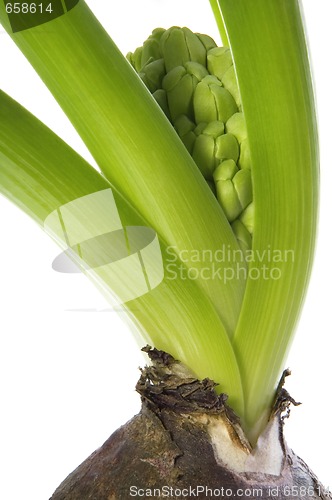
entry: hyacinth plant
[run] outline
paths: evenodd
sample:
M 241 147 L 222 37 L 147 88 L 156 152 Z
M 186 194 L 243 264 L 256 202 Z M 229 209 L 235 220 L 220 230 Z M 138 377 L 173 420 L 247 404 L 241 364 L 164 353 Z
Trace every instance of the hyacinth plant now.
M 65 2 L 59 11 L 49 1 L 37 21 L 32 1 L 15 12 L 7 1 L 0 4 L 0 22 L 49 88 L 87 145 L 103 174 L 96 171 L 46 127 L 4 93 L 0 92 L 0 190 L 49 232 L 107 297 L 117 296 L 141 335 L 140 341 L 159 349 L 149 352 L 155 368 L 145 373 L 145 383 L 138 386 L 144 401 L 164 409 L 148 382 L 162 393 L 167 380 L 187 390 L 180 394 L 181 406 L 190 394 L 204 392 L 196 401 L 215 414 L 221 411 L 230 437 L 235 435 L 242 459 L 230 451 L 225 459 L 225 443 L 209 429 L 207 433 L 225 470 L 254 477 L 263 474 L 279 478 L 286 464 L 270 456 L 254 461 L 264 446 L 258 446 L 262 436 L 278 441 L 280 417 L 290 401 L 278 384 L 306 291 L 312 263 L 317 215 L 317 135 L 309 63 L 298 1 L 256 0 L 210 0 L 224 46 L 219 48 L 208 35 L 192 33 L 188 28 L 156 29 L 143 45 L 125 59 L 83 1 Z M 106 493 L 103 476 L 97 498 L 128 498 L 128 490 L 108 474 L 106 483 L 112 483 Z M 308 497 L 324 493 L 313 489 L 312 475 L 304 467 L 299 476 L 287 469 L 287 481 L 292 485 L 302 480 Z M 53 498 L 90 498 L 91 485 L 77 490 L 68 481 Z M 209 383 L 195 387 L 198 378 L 218 381 L 217 392 L 228 395 L 228 406 Z M 132 440 L 141 433 L 136 427 L 120 440 Z M 123 260 L 124 256 L 137 258 L 116 267 L 107 264 Z M 144 474 L 146 484 L 159 484 L 155 477 Z M 277 415 L 278 433 L 270 431 Z M 229 406 L 238 415 L 241 424 L 230 414 Z M 72 480 L 81 488 L 81 474 Z M 173 361 L 170 355 L 184 363 L 187 368 Z M 213 405 L 205 402 L 214 392 Z M 278 447 L 269 441 L 269 450 Z M 284 442 L 281 453 L 286 456 Z

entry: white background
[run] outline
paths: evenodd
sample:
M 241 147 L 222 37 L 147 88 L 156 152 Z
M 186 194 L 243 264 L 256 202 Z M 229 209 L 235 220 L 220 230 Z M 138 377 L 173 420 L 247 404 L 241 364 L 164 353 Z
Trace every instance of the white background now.
M 8 499 L 46 500 L 63 478 L 108 437 L 110 433 L 139 410 L 139 399 L 133 389 L 144 360 L 131 334 L 114 312 L 104 311 L 108 306 L 83 276 L 58 274 L 51 270 L 51 262 L 59 251 L 39 228 L 5 199 L 0 197 L 1 264 L 0 287 L 1 318 L 0 325 L 0 442 L 1 498 Z M 332 12 L 330 0 L 302 0 L 313 63 L 320 125 L 322 162 L 321 175 L 321 206 L 320 227 L 315 266 L 306 303 L 287 365 L 292 368 L 293 374 L 286 384 L 293 396 L 304 404 L 294 409 L 286 427 L 287 441 L 310 465 L 324 484 L 332 486 L 330 449 L 332 444 L 332 436 L 326 428 L 331 422 L 331 374 L 330 359 L 332 327 L 330 286 L 332 282 L 330 237 L 332 216 L 330 130 L 332 78 L 329 71 L 331 47 L 330 21 Z M 208 33 L 217 38 L 217 33 L 207 0 L 128 0 L 124 2 L 107 2 L 103 0 L 89 0 L 88 3 L 125 53 L 139 45 L 155 26 L 188 25 L 192 30 Z M 55 102 L 6 34 L 0 29 L 0 87 L 30 109 L 91 162 L 90 156 Z M 68 309 L 95 309 L 91 312 L 73 312 Z

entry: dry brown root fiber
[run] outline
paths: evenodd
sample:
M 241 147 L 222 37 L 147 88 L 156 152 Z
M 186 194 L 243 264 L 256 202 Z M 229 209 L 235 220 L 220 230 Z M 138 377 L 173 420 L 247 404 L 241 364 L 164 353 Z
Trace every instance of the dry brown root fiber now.
M 276 499 L 299 500 L 320 499 L 324 500 L 331 497 L 305 463 L 288 448 L 283 437 L 283 416 L 292 401 L 284 389 L 280 388 L 275 408 L 266 430 L 252 451 L 236 416 L 226 404 L 226 395 L 216 395 L 214 382 L 208 379 L 200 381 L 191 376 L 184 366 L 165 353 L 154 349 L 146 349 L 153 364 L 143 370 L 136 388 L 142 397 L 142 408 L 139 414 L 119 429 L 96 451 L 72 473 L 68 476 L 55 492 L 50 500 L 129 500 L 133 498 L 169 498 L 186 499 L 231 498 L 236 500 L 246 498 L 270 500 Z

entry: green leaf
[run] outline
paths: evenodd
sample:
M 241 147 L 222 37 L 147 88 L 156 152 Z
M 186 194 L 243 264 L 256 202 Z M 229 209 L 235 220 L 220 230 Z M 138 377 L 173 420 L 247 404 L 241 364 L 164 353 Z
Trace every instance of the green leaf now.
M 255 440 L 266 421 L 278 379 L 281 373 L 303 302 L 312 264 L 316 230 L 317 210 L 318 159 L 316 122 L 310 69 L 299 4 L 298 0 L 217 0 L 211 0 L 218 23 L 225 25 L 235 65 L 248 134 L 248 142 L 251 156 L 254 202 L 254 229 L 252 255 L 254 260 L 249 264 L 247 285 L 239 322 L 235 336 L 234 344 L 243 380 L 246 411 L 245 424 L 251 438 Z
M 146 220 L 180 256 L 184 253 L 190 258 L 184 265 L 197 271 L 197 283 L 210 298 L 230 335 L 234 333 L 244 292 L 244 280 L 204 279 L 200 273 L 202 262 L 193 257 L 208 250 L 215 256 L 223 247 L 238 250 L 238 243 L 216 199 L 176 133 L 129 63 L 117 48 L 82 0 L 71 11 L 45 24 L 12 34 L 3 3 L 0 2 L 0 21 L 44 81 L 76 128 L 103 172 L 116 188 L 130 201 Z M 226 265 L 235 273 L 240 260 L 236 258 Z M 215 259 L 204 263 L 212 276 Z M 200 41 L 201 50 L 207 51 Z
M 55 212 L 61 212 L 63 221 L 69 220 L 72 230 L 68 232 L 68 223 L 64 232 L 68 237 L 56 240 L 65 248 L 72 234 L 80 238 L 87 233 L 87 228 L 102 227 L 104 232 L 115 225 L 117 215 L 107 207 L 87 202 L 97 193 L 102 194 L 111 189 L 122 226 L 128 230 L 150 226 L 145 220 L 117 191 L 108 181 L 44 125 L 0 90 L 0 192 L 17 205 L 43 227 L 46 221 L 51 229 L 57 227 L 48 222 Z M 167 351 L 185 362 L 201 379 L 207 376 L 221 382 L 220 390 L 230 393 L 232 403 L 240 414 L 243 410 L 242 386 L 234 352 L 224 327 L 211 302 L 194 280 L 186 279 L 186 269 L 161 238 L 159 238 L 161 254 L 163 258 L 165 275 L 162 282 L 143 295 L 122 305 L 131 324 L 136 326 L 135 330 L 140 346 L 147 342 Z M 96 269 L 88 270 L 86 274 L 108 299 L 112 299 L 114 290 L 126 275 L 114 276 L 109 267 L 97 262 Z M 105 233 L 94 239 L 92 249 L 96 260 L 110 255 L 110 250 L 119 253 L 119 240 L 104 239 Z M 126 278 L 129 290 L 138 276 L 129 274 Z M 81 263 L 81 253 L 77 245 L 76 253 L 71 252 L 72 258 Z M 154 261 L 144 254 L 147 262 L 154 266 Z M 66 218 L 70 206 L 74 207 Z M 114 240 L 114 248 L 108 248 Z M 81 249 L 86 248 L 82 242 Z

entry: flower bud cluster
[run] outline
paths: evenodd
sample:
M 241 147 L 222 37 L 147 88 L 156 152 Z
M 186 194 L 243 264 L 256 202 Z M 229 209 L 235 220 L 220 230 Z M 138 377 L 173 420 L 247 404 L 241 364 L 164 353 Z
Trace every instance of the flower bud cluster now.
M 230 49 L 226 47 L 217 47 L 210 36 L 194 33 L 187 28 L 173 27 L 167 30 L 159 28 L 153 31 L 149 38 L 133 53 L 128 54 L 128 59 L 173 125 L 182 141 L 216 196 L 241 246 L 245 250 L 251 247 L 254 211 L 251 172 L 251 162 L 246 127 L 235 70 Z

